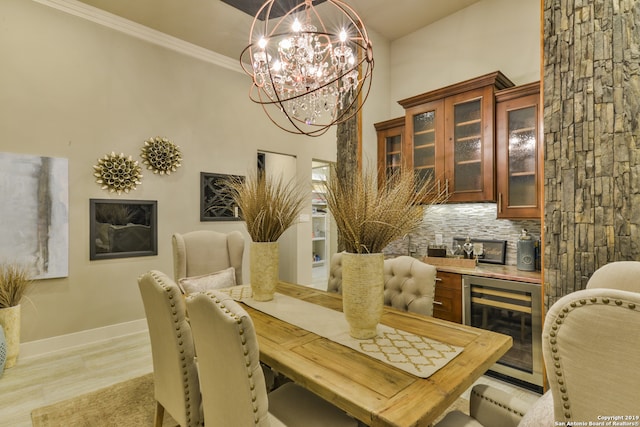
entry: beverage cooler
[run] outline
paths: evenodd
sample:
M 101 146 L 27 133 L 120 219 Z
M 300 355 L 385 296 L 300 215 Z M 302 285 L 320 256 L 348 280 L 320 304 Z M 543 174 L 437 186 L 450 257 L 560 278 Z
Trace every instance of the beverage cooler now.
M 499 361 L 491 367 L 489 373 L 504 380 L 538 392 L 543 391 L 543 363 L 541 343 L 542 314 L 541 295 L 541 286 L 537 284 L 472 276 L 463 276 L 463 295 L 464 307 L 463 320 L 464 324 L 512 336 L 513 345 Z

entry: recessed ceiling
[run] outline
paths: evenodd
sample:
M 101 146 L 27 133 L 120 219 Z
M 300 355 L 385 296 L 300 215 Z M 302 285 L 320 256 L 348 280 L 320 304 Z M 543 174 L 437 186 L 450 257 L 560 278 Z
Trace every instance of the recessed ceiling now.
M 228 4 L 226 0 L 80 0 L 79 1 L 202 47 L 232 58 L 239 58 L 241 52 L 248 43 L 248 35 L 253 18 L 248 14 Z M 359 14 L 368 29 L 392 41 L 404 36 L 473 4 L 481 0 L 343 0 Z M 245 3 L 251 0 L 227 0 L 231 2 Z
M 265 0 L 220 0 L 225 3 L 242 11 L 253 17 L 258 13 L 261 7 L 265 4 Z M 301 3 L 304 3 L 305 0 L 279 0 L 274 2 L 270 15 L 272 18 L 276 18 L 285 15 L 287 11 Z M 327 0 L 315 0 L 313 4 L 316 6 Z

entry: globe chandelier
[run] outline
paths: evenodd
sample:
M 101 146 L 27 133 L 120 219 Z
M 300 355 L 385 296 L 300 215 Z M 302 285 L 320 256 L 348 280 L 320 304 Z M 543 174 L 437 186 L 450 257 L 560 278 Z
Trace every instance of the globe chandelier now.
M 354 116 L 362 107 L 369 93 L 374 62 L 371 43 L 363 23 L 355 11 L 340 0 L 328 0 L 321 6 L 326 19 L 322 19 L 312 0 L 302 0 L 278 18 L 274 5 L 278 0 L 270 0 L 265 2 L 256 14 L 251 27 L 249 45 L 243 50 L 240 59 L 243 69 L 253 79 L 249 99 L 261 105 L 271 121 L 282 129 L 290 133 L 317 136 L 324 134 L 332 125 L 342 123 Z

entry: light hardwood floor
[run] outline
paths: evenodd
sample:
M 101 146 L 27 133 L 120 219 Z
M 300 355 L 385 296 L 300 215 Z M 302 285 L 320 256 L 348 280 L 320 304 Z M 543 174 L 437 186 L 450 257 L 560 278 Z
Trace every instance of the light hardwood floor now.
M 148 333 L 145 331 L 42 356 L 22 359 L 13 367 L 5 370 L 0 379 L 0 427 L 31 427 L 30 413 L 33 409 L 86 393 L 131 378 L 152 372 L 152 360 Z M 529 400 L 537 398 L 535 394 L 488 377 L 484 376 L 477 382 L 493 385 Z M 469 391 L 462 395 L 468 399 Z
M 0 427 L 31 427 L 30 413 L 33 409 L 89 392 L 131 378 L 152 372 L 152 362 L 148 332 L 143 332 L 129 335 L 38 357 L 19 359 L 15 366 L 5 370 L 0 380 Z

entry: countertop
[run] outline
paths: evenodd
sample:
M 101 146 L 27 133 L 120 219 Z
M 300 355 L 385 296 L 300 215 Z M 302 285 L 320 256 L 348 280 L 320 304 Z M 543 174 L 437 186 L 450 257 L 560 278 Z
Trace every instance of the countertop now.
M 435 265 L 438 271 L 485 277 L 524 282 L 536 284 L 541 284 L 541 271 L 524 271 L 518 270 L 516 266 L 494 264 L 482 263 L 478 263 L 475 268 L 468 268 L 456 266 Z
M 507 265 L 484 263 L 480 262 L 474 267 L 468 267 L 453 265 L 442 265 L 438 264 L 438 258 L 429 257 L 429 261 L 425 261 L 421 256 L 419 259 L 436 267 L 438 271 L 492 278 L 507 280 L 517 281 L 536 284 L 540 285 L 542 282 L 541 271 L 526 271 L 518 270 L 516 266 L 512 265 Z M 394 257 L 399 256 L 398 254 L 387 254 L 387 257 Z

